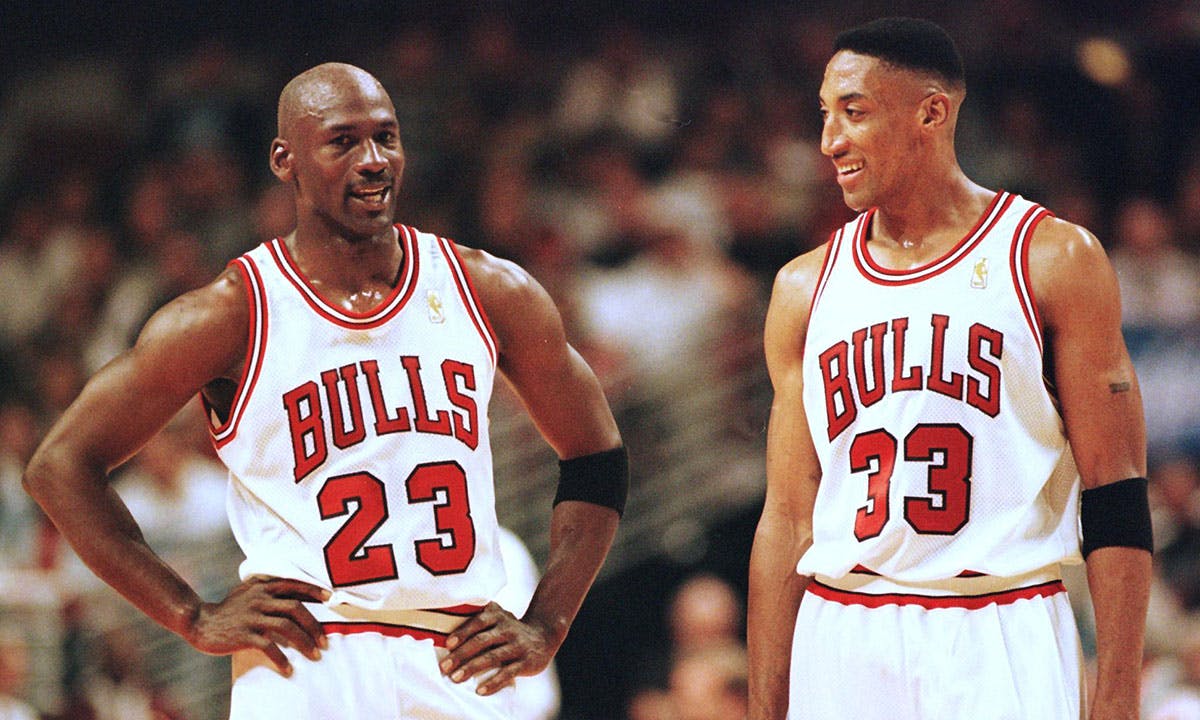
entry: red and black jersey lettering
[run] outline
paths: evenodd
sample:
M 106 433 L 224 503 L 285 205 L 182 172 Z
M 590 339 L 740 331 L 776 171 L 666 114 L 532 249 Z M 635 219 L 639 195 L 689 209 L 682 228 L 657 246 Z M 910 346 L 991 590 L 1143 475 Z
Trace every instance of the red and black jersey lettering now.
M 996 417 L 1000 411 L 1002 372 L 1000 362 L 1003 350 L 1003 333 L 976 322 L 970 327 L 965 345 L 958 344 L 948 345 L 952 320 L 950 315 L 934 313 L 930 316 L 931 337 L 928 363 L 907 364 L 906 349 L 910 319 L 903 317 L 853 330 L 849 341 L 841 340 L 828 347 L 818 357 L 825 398 L 828 437 L 831 441 L 855 422 L 860 407 L 870 407 L 891 393 L 925 389 L 965 403 L 991 417 Z M 892 363 L 889 367 L 883 362 L 890 342 Z
M 366 360 L 323 371 L 319 374 L 320 384 L 310 380 L 283 394 L 283 401 L 292 441 L 295 481 L 299 482 L 326 461 L 330 445 L 343 450 L 363 442 L 369 435 L 377 437 L 394 433 L 413 432 L 454 437 L 473 451 L 478 447 L 480 435 L 475 368 L 470 364 L 448 358 L 440 364 L 438 380 L 443 384 L 449 407 L 431 408 L 420 359 L 415 356 L 402 356 L 399 361 L 404 372 L 383 378 L 377 360 Z M 402 383 L 407 389 L 408 405 L 390 406 L 388 398 Z M 362 399 L 365 394 L 369 399 L 374 422 L 366 422 Z

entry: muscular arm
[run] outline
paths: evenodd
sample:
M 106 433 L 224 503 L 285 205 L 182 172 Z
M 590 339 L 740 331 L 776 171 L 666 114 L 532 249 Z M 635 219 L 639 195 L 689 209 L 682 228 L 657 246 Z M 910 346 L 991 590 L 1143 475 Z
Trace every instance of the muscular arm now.
M 521 400 L 537 428 L 561 459 L 570 459 L 615 448 L 621 445 L 621 436 L 599 382 L 584 360 L 567 342 L 560 315 L 547 293 L 523 269 L 478 251 L 463 249 L 463 255 L 500 346 L 500 369 Z M 461 644 L 444 668 L 453 678 L 460 668 L 464 678 L 500 665 L 502 670 L 479 687 L 482 694 L 489 694 L 511 682 L 515 676 L 535 674 L 546 667 L 561 645 L 610 548 L 619 519 L 614 509 L 585 502 L 563 501 L 554 508 L 550 525 L 550 549 L 546 567 L 522 621 L 523 628 L 511 628 L 511 639 L 499 625 L 485 626 L 502 620 L 486 612 L 462 625 L 447 643 Z
M 1097 239 L 1076 225 L 1049 219 L 1039 226 L 1030 250 L 1032 278 L 1047 341 L 1054 360 L 1054 373 L 1068 436 L 1085 489 L 1146 474 L 1146 444 L 1144 418 L 1138 382 L 1121 334 L 1119 293 L 1115 275 Z M 1144 632 L 1152 570 L 1150 554 L 1142 549 L 1106 546 L 1091 553 L 1087 561 L 1087 575 L 1095 613 L 1097 637 L 1097 685 L 1091 718 L 1137 718 Z
M 229 643 L 264 647 L 268 643 L 265 635 L 252 642 L 220 636 L 229 629 L 213 626 L 215 605 L 204 603 L 190 586 L 149 548 L 131 514 L 108 482 L 109 473 L 132 456 L 210 381 L 237 376 L 245 346 L 247 319 L 245 292 L 236 273 L 228 271 L 212 284 L 176 299 L 152 316 L 133 347 L 100 370 L 51 429 L 26 468 L 24 485 L 85 563 L 102 579 L 154 620 L 206 652 L 222 653 L 235 649 Z M 298 629 L 282 625 L 271 632 L 288 643 L 311 651 L 314 644 L 299 637 Z
M 764 341 L 767 364 L 775 393 L 768 427 L 766 464 L 767 487 L 763 510 L 755 534 L 750 559 L 747 627 L 748 631 L 750 718 L 757 720 L 782 720 L 787 713 L 789 673 L 795 618 L 809 578 L 796 574 L 796 562 L 811 543 L 812 511 L 821 474 L 802 402 L 802 357 L 813 286 L 824 256 L 824 248 L 795 260 L 778 273 L 766 319 Z

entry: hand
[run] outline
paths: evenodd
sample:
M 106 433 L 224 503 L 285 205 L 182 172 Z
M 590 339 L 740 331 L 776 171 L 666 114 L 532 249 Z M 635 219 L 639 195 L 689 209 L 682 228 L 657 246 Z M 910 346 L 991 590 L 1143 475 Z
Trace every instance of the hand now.
M 320 658 L 320 651 L 329 645 L 320 625 L 301 601 L 323 602 L 331 595 L 327 590 L 298 580 L 255 577 L 239 583 L 220 603 L 203 603 L 193 621 L 187 639 L 199 651 L 213 655 L 226 655 L 242 649 L 255 648 L 265 653 L 281 674 L 291 676 L 291 666 L 280 647 L 292 647 L 314 661 Z
M 461 682 L 496 669 L 496 673 L 480 683 L 476 691 L 479 695 L 490 695 L 512 684 L 517 676 L 537 674 L 549 665 L 557 648 L 553 646 L 548 631 L 535 625 L 525 623 L 492 601 L 481 611 L 468 619 L 447 637 L 446 647 L 450 652 L 440 665 L 442 672 L 455 682 Z

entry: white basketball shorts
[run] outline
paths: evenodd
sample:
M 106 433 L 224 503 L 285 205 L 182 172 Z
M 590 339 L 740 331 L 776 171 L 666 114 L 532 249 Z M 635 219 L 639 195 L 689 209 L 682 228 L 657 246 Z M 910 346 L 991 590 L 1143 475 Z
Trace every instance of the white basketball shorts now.
M 789 720 L 829 720 L 834 717 L 876 720 L 1086 720 L 1083 656 L 1075 620 L 1064 587 L 1054 572 L 1038 572 L 1020 578 L 970 577 L 918 586 L 901 585 L 874 575 L 853 573 L 837 580 L 817 576 L 810 584 L 799 608 L 792 651 Z
M 438 664 L 445 655 L 444 632 L 375 622 L 330 622 L 326 612 L 317 616 L 326 628 L 329 645 L 318 661 L 311 661 L 292 649 L 283 650 L 294 668 L 291 677 L 283 677 L 259 650 L 234 653 L 230 720 L 330 720 L 334 718 L 370 718 L 374 720 L 515 720 L 515 690 L 511 686 L 488 697 L 476 695 L 476 678 L 455 684 L 441 673 Z

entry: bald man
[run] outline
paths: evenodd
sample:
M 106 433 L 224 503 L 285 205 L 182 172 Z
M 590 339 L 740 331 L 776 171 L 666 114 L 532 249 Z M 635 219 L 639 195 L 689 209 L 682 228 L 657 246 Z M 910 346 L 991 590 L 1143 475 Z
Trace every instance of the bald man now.
M 394 216 L 405 160 L 393 103 L 376 78 L 354 66 L 324 63 L 297 76 L 283 88 L 269 167 L 295 195 L 296 228 L 233 261 L 211 284 L 175 299 L 151 317 L 133 347 L 99 372 L 51 429 L 27 469 L 25 484 L 88 566 L 142 611 L 204 653 L 234 656 L 231 718 L 509 718 L 514 683 L 547 667 L 562 642 L 610 547 L 628 487 L 626 459 L 616 424 L 595 376 L 566 340 L 560 314 L 536 280 L 513 264 L 397 222 Z M 135 522 L 108 483 L 109 474 L 137 451 L 198 393 L 204 402 L 214 446 L 231 473 L 227 511 L 244 555 L 240 583 L 221 601 L 205 601 L 146 545 Z M 560 479 L 551 518 L 549 560 L 527 610 L 518 618 L 491 601 L 506 581 L 496 520 L 487 410 L 496 371 L 508 381 L 559 458 Z

